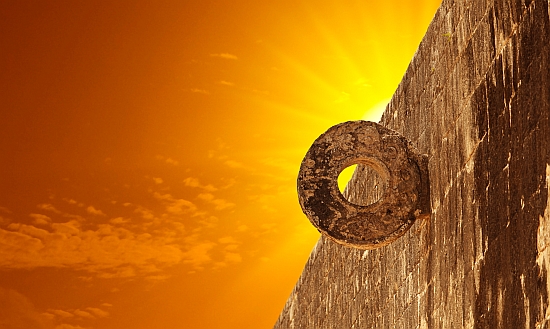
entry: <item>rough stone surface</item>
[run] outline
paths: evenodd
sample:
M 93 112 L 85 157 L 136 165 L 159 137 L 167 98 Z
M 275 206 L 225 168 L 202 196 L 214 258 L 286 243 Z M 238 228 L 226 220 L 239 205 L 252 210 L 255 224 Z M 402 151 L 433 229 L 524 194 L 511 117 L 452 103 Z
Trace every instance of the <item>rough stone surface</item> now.
M 383 248 L 363 251 L 343 246 L 322 237 L 314 248 L 302 274 L 276 323 L 277 328 L 548 328 L 550 316 L 549 298 L 550 284 L 550 203 L 549 196 L 550 174 L 550 27 L 548 0 L 474 0 L 462 1 L 444 0 L 383 116 L 381 123 L 408 138 L 421 152 L 429 155 L 431 217 L 425 220 L 417 220 L 401 238 Z M 359 169 L 347 189 L 349 199 L 367 197 L 362 188 L 370 184 Z
M 314 226 L 323 234 L 340 244 L 363 249 L 375 249 L 388 244 L 404 234 L 411 226 L 419 215 L 428 213 L 429 209 L 421 195 L 429 195 L 428 191 L 420 189 L 428 182 L 426 165 L 412 144 L 397 133 L 376 123 L 361 120 L 342 123 L 330 128 L 313 143 L 303 160 L 298 177 L 298 196 L 301 207 Z M 368 205 L 362 205 L 348 201 L 339 191 L 337 180 L 341 170 L 353 164 L 361 164 L 375 170 L 380 176 L 384 191 L 380 199 Z

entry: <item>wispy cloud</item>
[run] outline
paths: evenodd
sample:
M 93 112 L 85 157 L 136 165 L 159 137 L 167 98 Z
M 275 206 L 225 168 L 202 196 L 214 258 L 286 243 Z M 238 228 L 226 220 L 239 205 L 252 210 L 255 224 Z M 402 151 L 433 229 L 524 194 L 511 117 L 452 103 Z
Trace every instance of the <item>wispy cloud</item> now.
M 117 217 L 109 220 L 110 223 L 115 224 L 125 224 L 131 221 L 131 219 L 122 217 Z
M 349 100 L 351 95 L 349 93 L 345 92 L 342 91 L 338 97 L 334 100 L 334 103 L 338 104 L 343 103 Z
M 89 307 L 87 307 L 86 310 L 93 314 L 95 317 L 100 318 L 105 318 L 109 316 L 110 315 L 109 312 L 106 311 L 99 308 Z
M 91 319 L 95 319 L 95 317 L 90 313 L 89 312 L 78 309 L 74 311 L 74 313 L 75 315 L 80 317 L 82 318 Z
M 79 325 L 65 324 L 60 324 L 55 327 L 55 329 L 87 329 Z
M 41 214 L 32 213 L 29 215 L 32 219 L 33 217 L 33 223 L 37 225 L 45 225 L 51 222 L 51 218 L 45 215 Z
M 74 220 L 68 222 L 51 224 L 45 229 L 38 228 L 31 225 L 11 223 L 6 229 L 0 229 L 0 267 L 5 268 L 70 267 L 98 274 L 99 277 L 127 277 L 150 273 L 157 273 L 161 268 L 178 264 L 183 258 L 183 252 L 180 246 L 174 243 L 173 234 L 170 230 L 157 231 L 155 236 L 147 233 L 136 233 L 124 228 L 118 227 L 108 224 L 101 224 L 94 230 L 83 230 L 79 223 Z
M 239 233 L 248 231 L 249 229 L 250 228 L 246 225 L 244 224 L 240 224 L 242 225 L 239 225 L 235 231 Z
M 224 247 L 222 252 L 223 256 L 223 260 L 217 261 L 214 265 L 214 269 L 218 269 L 221 268 L 226 267 L 232 264 L 236 264 L 242 262 L 242 257 L 238 250 L 240 243 L 238 240 L 231 236 L 226 236 L 219 239 L 218 238 L 218 242 Z
M 70 218 L 78 220 L 84 220 L 84 218 L 80 215 L 67 212 L 61 211 L 54 206 L 50 203 L 42 203 L 37 205 L 37 208 L 45 212 L 49 212 L 51 216 L 42 215 L 46 217 L 41 217 L 40 214 L 37 214 L 29 215 L 35 219 L 34 224 L 38 224 L 38 222 L 43 223 L 42 219 L 47 221 L 47 217 L 55 217 L 55 215 L 61 216 L 66 218 Z M 90 206 L 85 209 L 88 214 L 99 216 L 107 216 L 101 211 L 92 206 Z M 67 202 L 72 205 L 76 205 L 79 207 L 84 207 L 84 203 Z M 62 199 L 66 202 L 69 199 Z M 40 216 L 41 220 L 36 218 Z
M 224 268 L 230 265 L 235 264 L 242 262 L 242 257 L 239 253 L 233 252 L 225 252 L 223 261 L 219 261 L 214 263 L 213 269 L 217 269 Z
M 75 325 L 74 322 L 86 320 L 94 320 L 104 318 L 111 316 L 109 312 L 97 307 L 88 307 L 84 309 L 69 309 L 65 310 L 59 309 L 49 309 L 41 315 L 55 323 L 59 324 L 54 328 L 59 329 L 74 329 L 83 328 L 78 325 Z
M 233 209 L 235 204 L 216 195 L 218 191 L 223 191 L 233 184 L 234 180 L 220 179 L 226 183 L 222 188 L 207 184 L 194 177 L 187 177 L 182 181 L 185 186 L 196 189 L 196 199 L 189 200 L 173 192 L 153 191 L 165 185 L 152 185 L 148 202 L 141 205 L 134 202 L 111 202 L 109 207 L 119 206 L 119 217 L 108 217 L 101 204 L 83 203 L 70 198 L 59 199 L 60 204 L 55 204 L 55 199 L 37 206 L 38 210 L 28 215 L 32 221 L 19 222 L 7 221 L 0 223 L 0 269 L 31 269 L 40 267 L 67 268 L 88 273 L 82 276 L 83 281 L 94 278 L 125 278 L 140 277 L 147 280 L 163 280 L 169 277 L 168 268 L 178 264 L 186 264 L 194 271 L 218 268 L 238 263 L 243 259 L 238 250 L 240 244 L 228 237 L 218 240 L 212 236 L 212 231 L 218 224 L 218 218 L 209 212 Z M 63 310 L 48 312 L 50 318 L 60 319 L 64 316 L 84 319 L 101 316 L 102 307 L 97 309 Z M 64 211 L 71 208 L 82 215 L 71 214 Z M 171 158 L 158 156 L 159 160 L 166 161 Z M 161 179 L 152 178 L 159 183 Z
M 55 327 L 55 329 L 88 329 L 83 327 L 82 326 L 69 324 L 67 324 L 66 322 Z
M 179 165 L 179 162 L 169 157 L 164 161 L 167 163 L 175 166 Z
M 156 199 L 161 200 L 165 204 L 166 208 L 165 208 L 167 212 L 175 215 L 192 214 L 196 214 L 198 208 L 191 202 L 187 200 L 183 199 L 174 198 L 171 194 L 163 194 L 156 192 L 152 193 Z
M 238 60 L 238 57 L 235 55 L 228 53 L 221 53 L 217 54 L 210 54 L 211 57 L 217 57 L 227 59 L 234 60 Z
M 80 203 L 73 199 L 67 198 L 65 198 L 61 199 L 69 204 L 73 205 L 77 205 L 81 207 L 85 206 L 84 205 L 83 203 Z
M 226 81 L 225 80 L 221 80 L 220 82 L 219 80 L 219 84 L 227 86 L 235 86 L 235 83 Z
M 58 325 L 54 328 L 59 329 L 76 329 L 80 328 L 85 329 L 73 323 L 75 322 L 86 320 L 94 320 L 99 319 L 106 318 L 110 316 L 109 312 L 97 307 L 88 307 L 84 309 L 70 309 L 66 310 L 58 309 L 49 309 L 41 315 L 47 318 L 54 323 L 58 323 Z M 72 323 L 66 323 L 71 321 Z
M 198 178 L 192 177 L 187 177 L 187 178 L 183 180 L 183 182 L 186 186 L 190 187 L 199 188 L 209 192 L 214 192 L 218 190 L 219 189 L 210 184 L 206 185 L 201 184 L 201 183 Z
M 197 93 L 207 95 L 211 94 L 210 93 L 210 92 L 206 90 L 197 88 L 192 88 L 189 90 L 193 93 Z
M 102 211 L 90 205 L 90 206 L 87 207 L 86 210 L 89 214 L 100 216 L 106 216 L 106 214 Z
M 37 206 L 39 209 L 52 212 L 56 214 L 61 214 L 63 213 L 56 208 L 56 207 L 51 204 L 47 203 L 42 203 Z
M 140 217 L 146 220 L 148 220 L 150 221 L 155 219 L 155 215 L 152 210 L 149 209 L 145 207 L 139 205 L 135 208 L 134 212 L 140 214 Z
M 238 249 L 241 242 L 231 236 L 227 236 L 219 239 L 218 240 L 219 243 L 224 246 L 224 250 L 227 252 L 234 252 Z
M 255 168 L 251 168 L 239 161 L 233 159 L 227 154 L 233 153 L 231 147 L 227 145 L 223 140 L 217 139 L 217 148 L 215 149 L 208 150 L 208 158 L 218 160 L 226 166 L 233 169 L 244 169 L 253 172 Z
M 175 160 L 170 157 L 166 157 L 161 155 L 156 155 L 156 159 L 164 162 L 171 165 L 177 166 L 179 165 L 179 161 Z
M 71 313 L 63 310 L 49 310 L 48 313 L 58 316 L 62 318 L 71 318 L 75 316 Z
M 202 200 L 214 205 L 216 210 L 221 210 L 234 208 L 235 204 L 228 201 L 220 198 L 216 198 L 213 194 L 209 193 L 202 193 L 197 196 L 197 197 Z
M 217 245 L 210 241 L 194 242 L 189 249 L 183 254 L 184 261 L 183 262 L 189 265 L 191 265 L 194 270 L 203 270 L 206 265 L 212 262 L 212 258 L 209 252 Z

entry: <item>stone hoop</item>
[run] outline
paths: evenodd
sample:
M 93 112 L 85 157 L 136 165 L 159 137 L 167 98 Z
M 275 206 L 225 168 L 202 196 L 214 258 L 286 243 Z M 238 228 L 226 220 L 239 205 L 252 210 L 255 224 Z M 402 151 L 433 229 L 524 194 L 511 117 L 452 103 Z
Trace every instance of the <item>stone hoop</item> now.
M 298 191 L 299 201 L 303 211 L 315 227 L 323 234 L 341 244 L 363 249 L 374 249 L 388 244 L 403 235 L 420 215 L 429 214 L 429 187 L 427 171 L 427 156 L 421 156 L 408 140 L 397 133 L 374 122 L 362 121 L 349 121 L 332 127 L 316 139 L 303 159 L 298 177 Z M 353 164 L 363 164 L 375 170 L 385 182 L 385 189 L 380 200 L 366 206 L 354 204 L 345 199 L 338 189 L 337 180 L 342 170 Z

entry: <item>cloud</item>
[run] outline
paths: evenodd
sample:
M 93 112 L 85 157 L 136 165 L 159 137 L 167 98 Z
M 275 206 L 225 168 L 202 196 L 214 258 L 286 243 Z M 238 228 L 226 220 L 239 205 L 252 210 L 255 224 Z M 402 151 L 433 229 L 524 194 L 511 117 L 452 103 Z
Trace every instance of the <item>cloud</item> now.
M 61 211 L 53 205 L 49 203 L 42 203 L 37 205 L 38 209 L 53 213 L 59 215 L 63 217 L 76 219 L 81 220 L 85 220 L 82 216 L 69 213 Z M 84 209 L 90 214 L 104 216 L 106 215 L 102 211 L 97 209 L 92 206 L 87 207 L 89 208 Z M 62 200 L 70 204 L 75 204 L 79 207 L 84 207 L 83 203 L 76 204 L 72 199 L 64 199 Z M 46 219 L 44 216 L 42 219 Z M 39 221 L 43 223 L 40 219 Z
M 217 269 L 242 262 L 242 257 L 236 251 L 240 242 L 236 241 L 233 237 L 229 236 L 224 237 L 215 242 L 208 240 L 201 240 L 199 234 L 195 234 L 185 238 L 185 241 L 188 246 L 188 248 L 184 254 L 184 262 L 192 267 L 193 271 L 203 270 L 208 267 L 208 268 Z M 235 248 L 231 248 L 227 249 L 228 246 L 235 246 Z
M 54 223 L 51 225 L 55 233 L 59 233 L 62 234 L 67 237 L 79 235 L 80 231 L 80 223 L 74 220 L 62 223 Z M 48 233 L 48 231 L 42 230 L 41 231 Z M 19 230 L 22 231 L 22 228 Z M 25 226 L 27 225 L 23 225 L 21 226 Z
M 346 92 L 341 92 L 338 98 L 335 100 L 334 101 L 335 104 L 343 103 L 349 100 L 350 98 L 350 94 Z
M 211 185 L 210 184 L 206 185 L 201 184 L 198 178 L 190 177 L 187 178 L 182 181 L 186 185 L 184 186 L 200 188 L 206 191 L 210 192 L 214 192 L 218 190 L 217 188 Z
M 197 209 L 195 205 L 191 202 L 183 199 L 174 199 L 166 208 L 167 211 L 172 214 L 178 215 L 187 214 L 185 213 L 195 212 Z
M 86 210 L 89 214 L 101 216 L 107 216 L 101 210 L 97 209 L 96 208 L 92 206 L 88 206 L 86 209 Z
M 70 310 L 50 309 L 47 312 L 43 313 L 44 316 L 52 320 L 57 320 L 57 322 L 62 322 L 66 321 L 70 319 L 90 319 L 105 318 L 109 316 L 109 312 L 96 307 L 88 307 L 84 310 L 78 309 L 74 310 Z
M 173 197 L 169 194 L 161 194 L 157 192 L 152 193 L 156 199 L 163 201 L 166 206 L 166 211 L 171 214 L 175 215 L 192 214 L 197 214 L 197 207 L 191 202 L 187 200 L 183 199 L 177 199 Z
M 109 312 L 103 310 L 98 308 L 88 307 L 85 309 L 88 311 L 98 318 L 104 318 L 109 316 L 110 315 Z
M 150 281 L 162 281 L 167 279 L 171 277 L 170 275 L 151 275 L 146 277 L 146 279 Z
M 123 224 L 127 223 L 131 221 L 129 218 L 119 217 L 115 217 L 117 218 L 112 218 L 109 222 L 113 224 Z
M 136 209 L 133 211 L 141 215 L 142 218 L 147 220 L 151 220 L 155 219 L 155 217 L 154 213 L 150 210 L 142 206 L 140 206 L 138 205 Z
M 194 202 L 207 209 L 224 210 L 234 208 L 235 204 L 211 194 L 218 190 L 215 186 L 201 183 L 198 178 L 188 177 L 182 181 L 187 187 L 198 188 L 197 200 L 188 200 L 163 192 L 151 192 L 152 199 L 157 203 L 146 207 L 132 203 L 120 202 L 116 204 L 128 214 L 122 213 L 120 217 L 107 217 L 103 211 L 92 205 L 74 209 L 88 212 L 89 221 L 84 217 L 62 212 L 50 203 L 43 203 L 37 206 L 41 211 L 30 214 L 30 223 L 7 222 L 0 229 L 0 268 L 5 270 L 16 269 L 32 269 L 40 267 L 57 268 L 66 268 L 87 273 L 81 276 L 86 279 L 99 278 L 126 278 L 139 277 L 150 280 L 165 280 L 168 276 L 163 270 L 178 264 L 185 264 L 196 271 L 215 267 L 216 262 L 222 262 L 226 264 L 238 264 L 240 255 L 235 254 L 240 244 L 223 237 L 220 241 L 208 238 L 211 229 L 217 226 L 218 218 L 199 208 Z M 64 310 L 76 318 L 101 317 L 100 312 L 82 308 L 77 312 Z M 59 311 L 48 311 L 45 316 L 59 320 L 69 314 Z M 69 207 L 65 202 L 72 204 L 79 203 L 64 201 L 64 206 Z M 104 216 L 103 220 L 98 220 L 95 216 Z
M 215 198 L 213 194 L 209 193 L 202 193 L 197 196 L 198 198 L 207 202 L 214 205 L 216 210 L 221 210 L 233 208 L 236 206 L 235 204 L 220 198 Z
M 212 262 L 212 258 L 210 252 L 216 245 L 215 243 L 208 241 L 204 241 L 197 243 L 193 244 L 183 255 L 184 263 L 191 265 L 195 270 L 200 270 L 204 269 L 205 265 Z
M 206 95 L 209 95 L 210 93 L 209 91 L 202 89 L 195 88 L 191 88 L 190 91 L 193 93 L 198 93 Z
M 162 178 L 154 177 L 152 178 L 156 185 L 157 184 L 161 184 L 163 183 L 163 179 Z
M 29 328 L 38 329 L 46 329 L 53 328 L 51 321 L 47 316 L 39 313 L 34 306 L 25 296 L 14 290 L 1 288 L 0 286 L 0 328 L 19 329 L 25 329 Z
M 42 316 L 48 320 L 51 321 L 55 319 L 55 316 L 52 314 L 45 312 L 40 314 L 42 315 Z
M 75 315 L 83 318 L 91 319 L 95 319 L 95 318 L 91 313 L 78 309 L 74 311 L 74 313 Z
M 49 310 L 49 313 L 56 315 L 62 318 L 71 318 L 75 316 L 73 314 L 63 310 Z
M 62 200 L 70 204 L 74 204 L 72 205 L 79 203 L 76 200 L 67 198 L 63 198 Z
M 166 158 L 166 160 L 163 160 L 167 163 L 175 166 L 179 165 L 179 162 L 171 158 Z
M 218 82 L 220 83 L 219 84 L 225 85 L 228 86 L 235 86 L 235 84 L 234 83 L 223 80 L 222 80 Z
M 233 252 L 237 250 L 239 248 L 240 242 L 236 240 L 236 239 L 230 236 L 219 238 L 218 241 L 220 244 L 225 246 L 224 249 L 227 252 Z M 236 258 L 231 258 L 234 259 Z
M 210 193 L 202 193 L 198 195 L 198 198 L 202 200 L 209 201 L 215 200 L 214 199 L 214 195 Z
M 147 233 L 136 233 L 126 229 L 106 224 L 98 225 L 97 230 L 83 230 L 78 222 L 73 220 L 65 223 L 52 223 L 47 230 L 24 224 L 10 224 L 7 229 L 0 229 L 0 267 L 11 269 L 26 269 L 40 267 L 55 267 L 59 268 L 70 267 L 79 270 L 95 273 L 100 277 L 129 277 L 142 274 L 155 273 L 166 267 L 172 266 L 181 262 L 184 256 L 181 246 L 174 242 L 173 232 L 167 228 L 163 230 L 157 230 L 155 236 Z
M 8 225 L 8 229 L 15 230 L 32 237 L 40 238 L 44 238 L 49 232 L 43 229 L 40 229 L 30 225 L 26 225 L 18 223 L 12 223 Z
M 205 217 L 198 219 L 198 224 L 200 224 L 201 225 L 192 231 L 197 232 L 202 231 L 206 229 L 211 229 L 217 227 L 218 221 L 219 223 L 219 218 L 215 216 L 203 216 Z
M 172 165 L 176 166 L 179 165 L 179 162 L 169 157 L 165 159 L 165 162 Z
M 211 57 L 217 57 L 227 59 L 234 60 L 238 60 L 238 57 L 235 55 L 227 53 L 221 53 L 217 54 L 210 54 Z
M 51 204 L 46 203 L 42 203 L 37 206 L 39 209 L 49 211 L 58 214 L 62 214 L 62 212 L 57 209 Z
M 236 264 L 242 262 L 242 256 L 239 254 L 235 252 L 225 251 L 224 254 L 224 260 L 222 261 L 216 262 L 214 265 L 214 269 L 218 269 L 226 267 L 232 264 Z
M 34 219 L 33 222 L 34 224 L 41 225 L 45 225 L 51 222 L 51 218 L 45 215 L 41 214 L 39 214 L 31 213 L 29 216 Z
M 85 329 L 84 327 L 77 325 L 65 324 L 61 324 L 57 326 L 56 325 L 55 329 Z
M 163 161 L 168 164 L 175 165 L 173 166 L 178 166 L 179 164 L 179 162 L 178 161 L 173 159 L 170 157 L 166 157 L 161 155 L 157 155 L 156 158 L 158 160 Z
M 249 230 L 249 227 L 247 225 L 241 224 L 243 225 L 239 225 L 236 230 L 236 232 L 245 232 Z

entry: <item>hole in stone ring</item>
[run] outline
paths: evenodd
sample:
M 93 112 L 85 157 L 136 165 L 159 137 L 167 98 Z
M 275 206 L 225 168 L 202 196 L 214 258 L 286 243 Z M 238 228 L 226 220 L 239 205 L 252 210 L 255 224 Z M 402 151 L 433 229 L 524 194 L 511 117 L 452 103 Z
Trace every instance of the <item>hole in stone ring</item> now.
M 338 186 L 341 193 L 343 194 L 345 190 L 347 185 L 352 178 L 353 175 L 357 167 L 357 164 L 353 164 L 343 169 L 340 173 L 338 177 Z
M 387 185 L 387 179 L 371 166 L 359 161 L 344 168 L 338 176 L 338 186 L 340 191 L 346 200 L 353 204 L 361 206 L 368 206 L 380 200 L 383 195 Z M 347 185 L 353 184 L 354 188 L 352 189 L 347 189 Z

